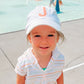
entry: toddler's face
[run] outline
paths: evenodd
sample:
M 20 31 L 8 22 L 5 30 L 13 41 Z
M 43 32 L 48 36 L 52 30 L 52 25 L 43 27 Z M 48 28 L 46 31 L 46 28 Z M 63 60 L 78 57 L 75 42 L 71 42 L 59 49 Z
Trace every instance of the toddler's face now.
M 56 30 L 49 26 L 45 25 L 42 25 L 35 27 L 30 33 L 28 36 L 28 38 L 30 42 L 31 43 L 33 48 L 33 52 L 37 55 L 42 55 L 40 56 L 45 55 L 51 55 L 52 51 L 54 50 L 59 39 L 58 32 L 57 34 Z

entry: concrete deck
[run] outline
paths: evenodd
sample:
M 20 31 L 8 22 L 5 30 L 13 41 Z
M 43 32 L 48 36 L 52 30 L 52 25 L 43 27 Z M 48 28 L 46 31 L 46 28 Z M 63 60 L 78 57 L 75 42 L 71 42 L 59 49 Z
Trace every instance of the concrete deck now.
M 64 44 L 58 45 L 59 50 L 65 55 L 65 60 L 64 77 L 64 81 L 65 83 L 63 84 L 83 84 L 84 82 L 84 19 L 79 19 L 81 20 L 76 20 L 65 22 L 62 23 L 62 30 L 65 35 L 66 39 L 63 43 Z M 0 84 L 16 84 L 16 73 L 14 71 L 15 66 L 17 62 L 17 58 L 29 47 L 27 43 L 25 35 L 25 31 L 23 30 L 21 31 L 19 31 L 5 34 L 1 34 L 0 37 Z

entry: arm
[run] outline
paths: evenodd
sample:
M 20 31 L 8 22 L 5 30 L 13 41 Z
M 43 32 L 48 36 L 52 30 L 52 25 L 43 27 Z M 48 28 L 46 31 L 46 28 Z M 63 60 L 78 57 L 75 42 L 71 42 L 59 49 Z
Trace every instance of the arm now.
M 57 80 L 57 84 L 64 84 L 63 75 L 63 71 L 61 75 Z
M 25 84 L 25 76 L 20 76 L 18 73 L 17 76 L 17 80 L 16 78 L 17 82 L 16 80 L 17 83 L 15 84 Z

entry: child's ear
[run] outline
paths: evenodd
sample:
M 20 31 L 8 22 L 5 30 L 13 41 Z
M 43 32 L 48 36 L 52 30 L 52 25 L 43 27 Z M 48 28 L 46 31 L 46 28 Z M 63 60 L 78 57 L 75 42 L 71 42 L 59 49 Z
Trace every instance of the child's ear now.
M 30 33 L 27 37 L 27 38 L 31 44 L 31 38 Z

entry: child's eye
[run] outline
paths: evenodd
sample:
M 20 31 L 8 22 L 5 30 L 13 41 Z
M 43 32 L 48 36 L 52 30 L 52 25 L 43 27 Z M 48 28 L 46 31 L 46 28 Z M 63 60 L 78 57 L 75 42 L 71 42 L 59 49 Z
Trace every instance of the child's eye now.
M 53 37 L 55 35 L 51 34 L 49 35 L 47 36 L 49 37 Z
M 40 35 L 35 35 L 35 37 L 40 37 Z

